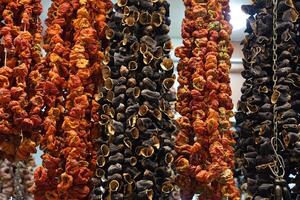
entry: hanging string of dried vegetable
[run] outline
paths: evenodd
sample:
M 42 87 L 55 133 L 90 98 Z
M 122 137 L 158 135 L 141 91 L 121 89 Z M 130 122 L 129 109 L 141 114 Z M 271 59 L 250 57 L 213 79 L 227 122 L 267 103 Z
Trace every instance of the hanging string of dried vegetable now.
M 25 161 L 18 161 L 13 163 L 7 160 L 1 160 L 0 163 L 0 196 L 1 200 L 21 199 L 28 200 L 33 200 L 33 197 L 31 192 L 30 191 L 31 186 L 32 188 L 33 182 L 33 172 L 35 165 L 35 161 L 31 158 L 29 158 Z
M 35 199 L 88 199 L 92 185 L 91 179 L 96 165 L 96 153 L 93 147 L 93 138 L 98 136 L 99 132 L 95 131 L 98 121 L 97 111 L 100 105 L 96 102 L 101 67 L 101 63 L 104 55 L 101 51 L 102 47 L 101 41 L 103 37 L 103 30 L 105 26 L 105 12 L 110 9 L 110 3 L 106 1 L 79 1 L 75 0 L 71 2 L 67 1 L 53 1 L 48 13 L 46 36 L 45 37 L 45 48 L 47 52 L 46 62 L 49 69 L 48 76 L 45 87 L 47 88 L 48 105 L 46 109 L 47 116 L 44 122 L 44 131 L 41 146 L 45 153 L 42 157 L 43 161 L 43 166 L 38 167 L 35 173 Z
M 258 4 L 246 5 L 242 7 L 245 12 L 251 15 L 247 21 L 247 27 L 246 31 L 248 34 L 242 42 L 243 46 L 244 59 L 243 60 L 244 70 L 241 75 L 246 79 L 241 89 L 242 93 L 241 99 L 238 104 L 238 111 L 236 114 L 236 126 L 238 135 L 236 155 L 238 159 L 237 165 L 242 168 L 242 173 L 244 176 L 244 184 L 241 189 L 246 189 L 251 199 L 253 195 L 262 196 L 271 195 L 267 192 L 269 188 L 273 188 L 273 178 L 267 165 L 273 161 L 271 143 L 271 138 L 273 134 L 273 106 L 271 102 L 272 85 L 273 81 L 271 77 L 273 76 L 272 64 L 272 26 L 273 22 L 272 17 L 272 1 L 267 1 L 263 4 Z
M 277 199 L 292 199 L 291 196 L 289 186 L 287 180 L 289 180 L 291 174 L 287 174 L 287 172 L 293 173 L 293 175 L 297 173 L 291 166 L 288 158 L 283 159 L 286 155 L 286 151 L 289 147 L 289 145 L 293 146 L 297 142 L 291 140 L 294 131 L 298 135 L 299 126 L 297 116 L 293 111 L 298 105 L 293 104 L 289 91 L 292 89 L 297 89 L 297 79 L 299 79 L 299 75 L 294 72 L 292 66 L 297 63 L 297 60 L 287 58 L 283 59 L 284 55 L 281 52 L 288 51 L 293 55 L 296 50 L 296 29 L 293 23 L 297 20 L 299 15 L 294 6 L 292 1 L 284 1 L 280 2 L 276 0 L 273 0 L 273 72 L 274 70 L 273 79 L 274 84 L 273 87 L 273 92 L 271 97 L 271 101 L 274 106 L 273 109 L 273 114 L 274 134 L 271 140 L 274 156 L 275 166 L 269 168 L 270 169 L 275 178 L 274 197 Z M 289 120 L 282 122 L 286 117 L 286 113 L 290 113 L 289 118 L 295 116 L 296 120 L 290 118 Z M 285 61 L 278 61 L 279 56 Z M 285 139 L 285 146 L 283 143 L 283 139 Z M 290 171 L 286 171 L 289 167 Z M 297 193 L 293 195 L 296 197 Z
M 278 133 L 277 139 L 282 145 L 278 144 L 277 152 L 285 162 L 284 167 L 285 174 L 281 177 L 277 177 L 275 181 L 276 186 L 275 191 L 280 190 L 284 199 L 295 199 L 300 198 L 300 187 L 299 164 L 300 136 L 299 132 L 300 128 L 299 123 L 299 90 L 300 86 L 299 65 L 299 49 L 298 45 L 299 39 L 298 33 L 299 27 L 299 17 L 300 7 L 294 1 L 278 1 L 277 10 L 277 24 L 276 31 L 279 39 L 276 41 L 278 58 L 276 62 L 277 69 L 275 69 L 275 74 L 277 81 L 277 83 L 273 89 L 272 99 L 275 104 L 274 109 L 276 113 L 276 117 Z
M 297 184 L 297 177 L 291 178 L 298 173 L 293 158 L 293 149 L 297 149 L 297 140 L 299 142 L 297 108 L 297 76 L 297 68 L 292 68 L 298 61 L 296 43 L 296 27 L 295 23 L 299 17 L 295 7 L 291 1 L 265 1 L 267 2 L 243 6 L 243 10 L 247 13 L 251 15 L 248 21 L 246 30 L 249 34 L 244 41 L 244 65 L 245 69 L 242 76 L 246 79 L 242 89 L 243 94 L 239 103 L 239 111 L 236 117 L 239 136 L 236 155 L 239 159 L 239 167 L 242 167 L 242 171 L 244 176 L 244 182 L 243 189 L 245 189 L 249 197 L 254 198 L 297 199 L 297 186 L 290 189 L 288 184 L 291 183 Z M 273 31 L 271 28 L 273 23 Z
M 16 159 L 21 160 L 25 160 L 32 153 L 36 152 L 35 148 L 39 139 L 39 131 L 42 121 L 42 116 L 38 109 L 35 105 L 40 97 L 34 90 L 35 85 L 30 76 L 32 72 L 39 64 L 41 60 L 41 55 L 39 45 L 41 42 L 41 33 L 42 29 L 39 17 L 42 11 L 41 1 L 37 0 L 33 1 L 21 1 L 17 2 L 11 1 L 5 1 L 1 2 L 1 15 L 3 22 L 0 26 L 1 44 L 1 60 L 0 77 L 1 81 L 0 88 L 1 93 L 0 104 L 0 151 L 3 156 L 12 160 Z
M 94 189 L 94 199 L 102 198 L 119 199 L 154 199 L 177 198 L 174 192 L 174 184 L 171 178 L 172 172 L 171 166 L 174 156 L 171 134 L 176 130 L 171 118 L 173 118 L 169 101 L 174 101 L 174 95 L 169 91 L 175 80 L 173 73 L 173 62 L 170 58 L 171 43 L 168 35 L 170 22 L 169 17 L 169 3 L 164 0 L 143 1 L 131 0 L 120 0 L 114 5 L 115 11 L 110 13 L 109 29 L 106 30 L 106 36 L 110 41 L 110 46 L 106 52 L 108 67 L 103 68 L 102 73 L 104 81 L 104 85 L 99 102 L 102 106 L 100 113 L 100 122 L 102 126 L 102 134 L 98 141 L 100 146 L 98 154 L 96 176 L 99 181 L 99 186 Z
M 182 26 L 183 46 L 176 49 L 176 56 L 180 58 L 178 66 L 178 79 L 179 85 L 177 97 L 176 109 L 181 116 L 178 120 L 180 130 L 177 135 L 176 142 L 176 149 L 178 156 L 175 163 L 178 174 L 176 183 L 180 185 L 182 199 L 192 199 L 195 193 L 200 193 L 199 199 L 220 199 L 226 197 L 230 199 L 240 199 L 239 191 L 235 186 L 232 170 L 234 166 L 233 155 L 233 147 L 234 141 L 229 118 L 233 116 L 232 110 L 233 106 L 231 98 L 231 94 L 229 74 L 230 66 L 230 59 L 233 49 L 230 40 L 230 36 L 232 28 L 229 22 L 229 1 L 224 1 L 220 2 L 215 0 L 203 1 L 185 0 L 184 3 L 186 7 L 185 16 Z
M 86 3 L 81 5 L 77 12 L 77 19 L 72 23 L 75 29 L 74 38 L 75 45 L 73 47 L 70 54 L 70 60 L 71 68 L 67 88 L 69 94 L 66 99 L 66 109 L 69 110 L 69 116 L 65 116 L 62 128 L 65 132 L 67 140 L 67 146 L 64 150 L 64 156 L 66 159 L 66 171 L 61 176 L 61 182 L 58 186 L 59 191 L 61 187 L 64 192 L 68 192 L 66 199 L 74 198 L 83 199 L 89 195 L 90 190 L 89 186 L 91 178 L 96 165 L 96 153 L 93 148 L 92 139 L 90 129 L 92 126 L 91 120 L 95 121 L 94 116 L 90 116 L 91 110 L 96 110 L 100 105 L 96 105 L 93 98 L 97 91 L 98 78 L 102 60 L 104 56 L 102 52 L 100 52 L 101 46 L 97 33 L 93 25 L 95 19 L 88 13 L 92 11 L 93 4 Z M 106 7 L 102 7 L 105 15 Z M 71 191 L 67 191 L 69 187 Z M 101 20 L 104 22 L 105 18 Z M 102 3 L 107 6 L 103 1 Z
M 64 110 L 66 92 L 65 88 L 66 82 L 65 78 L 69 76 L 68 70 L 69 66 L 69 57 L 71 45 L 70 36 L 72 29 L 70 22 L 75 12 L 75 6 L 78 7 L 78 3 L 73 6 L 68 2 L 53 1 L 48 11 L 48 17 L 46 20 L 47 29 L 44 39 L 44 48 L 47 54 L 46 55 L 45 66 L 46 64 L 44 90 L 46 98 L 44 111 L 45 115 L 45 119 L 43 123 L 43 133 L 40 146 L 44 153 L 42 156 L 43 166 L 39 166 L 35 171 L 34 177 L 35 181 L 35 186 L 34 191 L 35 199 L 58 199 L 59 197 L 57 192 L 58 178 L 60 175 L 63 168 L 63 161 L 60 155 L 65 144 L 63 139 L 62 132 L 60 127 L 64 116 L 65 108 Z

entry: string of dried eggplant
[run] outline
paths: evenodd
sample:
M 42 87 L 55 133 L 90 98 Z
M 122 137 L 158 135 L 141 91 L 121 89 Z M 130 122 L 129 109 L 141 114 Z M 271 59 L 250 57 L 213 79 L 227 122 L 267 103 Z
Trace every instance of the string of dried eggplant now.
M 270 175 L 270 171 L 267 165 L 273 161 L 271 143 L 271 138 L 273 134 L 273 106 L 270 97 L 272 89 L 273 80 L 271 78 L 273 74 L 272 69 L 272 22 L 272 1 L 267 1 L 263 4 L 242 6 L 243 10 L 247 13 L 251 15 L 247 22 L 247 30 L 248 34 L 242 43 L 244 45 L 243 49 L 244 57 L 243 61 L 244 69 L 242 76 L 246 79 L 241 89 L 242 93 L 241 99 L 238 104 L 238 111 L 236 114 L 236 124 L 238 136 L 236 155 L 238 159 L 238 166 L 242 167 L 242 171 L 245 183 L 241 189 L 247 189 L 248 194 L 252 199 L 252 195 L 269 195 L 266 189 L 273 188 L 273 179 Z
M 99 181 L 99 186 L 94 189 L 94 199 L 102 198 L 119 199 L 156 199 L 177 198 L 173 181 L 171 164 L 174 158 L 173 145 L 171 136 L 175 129 L 172 119 L 173 117 L 169 101 L 174 101 L 175 97 L 170 91 L 175 79 L 173 72 L 173 62 L 169 56 L 172 45 L 168 35 L 170 22 L 169 17 L 169 3 L 164 0 L 143 1 L 133 0 L 119 0 L 114 6 L 115 10 L 110 13 L 109 27 L 106 31 L 106 36 L 110 41 L 110 46 L 106 52 L 108 66 L 102 69 L 104 85 L 99 102 L 102 106 L 100 113 L 100 121 L 103 133 L 98 141 L 100 146 L 98 154 L 96 176 Z
M 297 65 L 298 59 L 296 55 L 297 50 L 296 43 L 297 39 L 296 34 L 296 22 L 298 18 L 298 14 L 295 7 L 291 1 L 268 1 L 261 3 L 255 3 L 251 5 L 244 5 L 243 10 L 250 15 L 248 20 L 246 32 L 249 33 L 244 41 L 244 65 L 245 69 L 242 75 L 246 80 L 242 89 L 243 94 L 239 103 L 239 111 L 236 116 L 238 131 L 239 135 L 236 155 L 239 159 L 239 166 L 242 170 L 244 184 L 242 187 L 250 198 L 296 199 L 299 192 L 297 189 L 297 168 L 294 163 L 293 152 L 297 151 L 297 140 L 299 142 L 297 108 L 297 68 L 291 67 Z M 294 183 L 296 186 L 289 188 L 289 183 Z
M 300 6 L 295 3 L 297 2 L 289 1 L 278 1 L 277 10 L 277 24 L 276 31 L 279 39 L 276 41 L 278 58 L 276 61 L 277 69 L 275 69 L 275 75 L 277 79 L 277 83 L 273 89 L 272 101 L 277 105 L 273 108 L 277 113 L 277 119 L 278 139 L 283 142 L 282 148 L 278 143 L 278 147 L 277 151 L 284 160 L 285 164 L 284 165 L 285 175 L 277 178 L 274 183 L 278 186 L 274 190 L 281 190 L 282 196 L 285 199 L 299 199 L 300 197 L 299 166 L 300 135 L 299 132 L 300 128 L 299 123 L 300 119 L 298 114 L 299 112 L 299 82 L 300 78 L 299 73 L 299 57 L 298 59 L 299 51 L 299 40 L 298 31 Z
M 195 194 L 200 193 L 199 199 L 220 199 L 224 198 L 235 199 L 240 199 L 240 195 L 238 190 L 235 185 L 232 171 L 234 166 L 233 155 L 233 133 L 229 119 L 233 115 L 232 111 L 233 105 L 230 97 L 231 93 L 229 74 L 230 66 L 231 68 L 230 59 L 233 49 L 230 40 L 230 36 L 232 28 L 229 22 L 229 1 L 220 2 L 215 0 L 204 1 L 186 0 L 184 2 L 186 7 L 184 19 L 182 25 L 183 46 L 176 49 L 176 56 L 180 58 L 178 66 L 178 80 L 179 84 L 177 96 L 176 110 L 182 116 L 177 120 L 180 130 L 177 135 L 176 142 L 176 149 L 178 156 L 175 163 L 178 175 L 176 183 L 180 186 L 182 199 L 192 199 Z

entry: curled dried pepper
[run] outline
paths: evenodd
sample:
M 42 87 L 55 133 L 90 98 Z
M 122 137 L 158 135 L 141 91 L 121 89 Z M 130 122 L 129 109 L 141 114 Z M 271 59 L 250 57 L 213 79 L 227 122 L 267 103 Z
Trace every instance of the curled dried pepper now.
M 179 85 L 177 94 L 178 98 L 176 105 L 176 109 L 181 116 L 177 120 L 180 130 L 177 135 L 176 140 L 176 149 L 178 157 L 175 163 L 178 174 L 179 185 L 181 189 L 181 195 L 183 199 L 191 199 L 197 191 L 206 191 L 200 194 L 199 199 L 219 199 L 227 197 L 230 199 L 240 199 L 239 192 L 235 186 L 232 172 L 233 168 L 233 146 L 234 142 L 232 133 L 227 131 L 232 127 L 229 121 L 230 115 L 226 112 L 232 109 L 233 105 L 230 97 L 231 93 L 229 75 L 230 61 L 230 57 L 232 53 L 232 46 L 230 42 L 231 27 L 226 20 L 229 16 L 228 11 L 228 2 L 221 2 L 214 0 L 210 0 L 203 2 L 189 0 L 185 0 L 186 11 L 182 26 L 183 46 L 176 49 L 175 53 L 180 59 L 178 66 L 178 79 Z
M 1 142 L 0 149 L 1 153 L 3 153 L 5 158 L 12 160 L 26 160 L 30 155 L 36 151 L 35 148 L 39 141 L 38 131 L 40 128 L 42 116 L 40 112 L 43 106 L 36 108 L 31 103 L 30 99 L 36 95 L 42 95 L 36 90 L 36 86 L 43 80 L 39 79 L 34 80 L 30 78 L 31 71 L 37 71 L 37 77 L 41 74 L 35 68 L 42 65 L 41 58 L 41 47 L 40 49 L 42 27 L 40 18 L 41 10 L 37 10 L 33 11 L 35 7 L 41 7 L 41 1 L 24 1 L 14 2 L 8 1 L 1 3 L 1 11 L 5 24 L 1 24 L 0 32 L 2 52 L 0 75 L 1 96 L 0 103 L 0 108 L 2 111 L 4 119 L 3 124 L 2 131 L 0 135 L 9 133 L 10 137 L 9 141 L 14 143 L 10 145 L 6 142 Z M 4 149 L 8 150 L 9 147 L 12 150 L 4 151 Z
M 43 99 L 38 96 L 34 96 L 31 101 L 36 107 L 39 106 L 43 109 L 46 116 L 42 124 L 43 132 L 42 130 L 41 146 L 44 151 L 43 160 L 43 171 L 45 174 L 42 180 L 36 181 L 34 191 L 36 198 L 47 199 L 87 199 L 93 184 L 91 180 L 96 164 L 96 153 L 93 146 L 93 139 L 101 134 L 97 130 L 99 117 L 97 116 L 100 105 L 96 100 L 98 89 L 99 79 L 101 71 L 104 47 L 105 39 L 103 34 L 103 30 L 106 26 L 106 12 L 111 8 L 111 2 L 107 1 L 81 1 L 76 0 L 72 1 L 53 1 L 48 11 L 48 17 L 46 20 L 47 29 L 44 39 L 44 47 L 47 53 L 45 61 L 46 68 L 42 74 L 46 79 L 40 87 L 44 94 Z M 31 75 L 35 82 L 40 79 L 41 75 L 35 72 Z M 52 183 L 50 187 L 48 183 Z

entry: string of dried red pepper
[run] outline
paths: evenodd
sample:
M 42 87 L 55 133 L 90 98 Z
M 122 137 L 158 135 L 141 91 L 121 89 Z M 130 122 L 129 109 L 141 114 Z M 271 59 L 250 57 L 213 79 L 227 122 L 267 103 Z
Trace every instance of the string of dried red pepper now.
M 0 79 L 0 152 L 2 156 L 12 160 L 16 159 L 25 160 L 31 153 L 35 153 L 35 148 L 38 142 L 39 129 L 42 123 L 41 114 L 37 106 L 41 100 L 41 95 L 35 89 L 37 83 L 32 76 L 34 70 L 39 67 L 41 59 L 41 49 L 39 45 L 41 42 L 41 32 L 42 30 L 40 18 L 39 18 L 42 11 L 41 0 L 33 1 L 0 1 L 1 20 L 4 22 L 0 24 L 1 50 L 1 58 Z
M 183 46 L 176 49 L 176 56 L 180 58 L 178 66 L 178 81 L 180 85 L 178 89 L 176 109 L 181 115 L 178 121 L 180 130 L 177 135 L 176 142 L 176 149 L 178 156 L 176 162 L 176 166 L 178 174 L 177 179 L 177 183 L 181 188 L 181 194 L 183 199 L 192 199 L 195 193 L 200 193 L 199 199 L 220 199 L 226 197 L 230 199 L 240 199 L 239 191 L 235 186 L 232 170 L 234 166 L 232 145 L 234 144 L 233 135 L 229 118 L 233 116 L 232 110 L 233 106 L 231 98 L 231 93 L 229 71 L 231 66 L 230 59 L 233 49 L 230 39 L 232 29 L 229 23 L 229 1 L 224 1 L 210 0 L 206 1 L 188 0 L 183 0 L 186 7 L 182 28 Z
M 104 35 L 105 22 L 106 18 L 105 15 L 106 11 L 110 9 L 111 5 L 108 1 L 79 1 L 75 0 L 71 2 L 67 1 L 53 1 L 48 13 L 47 28 L 45 39 L 45 48 L 47 52 L 46 62 L 49 69 L 48 76 L 45 87 L 47 87 L 49 102 L 49 106 L 47 106 L 47 116 L 44 122 L 44 132 L 41 145 L 45 153 L 42 157 L 43 161 L 43 166 L 37 168 L 35 172 L 35 199 L 87 199 L 92 185 L 91 179 L 96 165 L 96 153 L 93 147 L 93 138 L 99 135 L 96 128 L 98 121 L 97 111 L 100 105 L 96 102 L 100 74 L 103 57 L 101 41 Z
M 46 67 L 45 74 L 46 80 L 43 88 L 46 96 L 45 119 L 43 123 L 43 133 L 40 146 L 44 152 L 42 156 L 43 162 L 43 166 L 38 167 L 35 171 L 35 187 L 34 191 L 35 199 L 59 199 L 57 188 L 59 177 L 63 170 L 63 157 L 61 157 L 61 152 L 65 145 L 65 142 L 62 133 L 61 125 L 65 112 L 64 106 L 67 93 L 65 89 L 66 82 L 65 77 L 69 76 L 68 67 L 69 69 L 69 57 L 71 45 L 70 36 L 72 29 L 69 22 L 70 22 L 74 13 L 75 7 L 78 3 L 73 6 L 67 1 L 53 1 L 48 11 L 48 17 L 46 20 L 47 29 L 44 39 L 44 48 L 47 53 L 45 63 Z

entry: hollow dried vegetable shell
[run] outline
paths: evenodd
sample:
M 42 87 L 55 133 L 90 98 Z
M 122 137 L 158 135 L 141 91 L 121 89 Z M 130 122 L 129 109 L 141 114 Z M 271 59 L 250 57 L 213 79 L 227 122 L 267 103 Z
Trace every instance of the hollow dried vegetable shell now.
M 277 15 L 277 19 L 273 14 L 273 8 L 271 0 L 260 3 L 254 3 L 250 5 L 243 5 L 241 9 L 251 16 L 247 19 L 247 27 L 246 32 L 248 33 L 242 43 L 244 56 L 243 62 L 244 68 L 242 75 L 245 79 L 242 89 L 242 95 L 238 105 L 238 112 L 236 116 L 237 127 L 238 133 L 236 155 L 238 160 L 237 165 L 243 177 L 241 181 L 243 189 L 249 198 L 265 198 L 276 199 L 280 198 L 289 199 L 295 199 L 299 198 L 299 179 L 298 175 L 299 159 L 299 134 L 298 99 L 299 95 L 298 88 L 298 79 L 299 75 L 297 66 L 298 60 L 297 41 L 297 30 L 299 6 L 290 1 L 279 1 L 276 9 Z M 276 167 L 281 167 L 277 175 L 282 175 L 284 168 L 284 176 L 280 178 L 270 170 Z M 275 26 L 275 31 L 278 35 L 278 41 L 274 41 L 273 26 Z M 278 160 L 281 156 L 282 160 Z
M 176 129 L 173 119 L 173 111 L 170 102 L 175 100 L 175 94 L 171 89 L 175 81 L 173 62 L 169 54 L 172 47 L 170 39 L 168 35 L 170 22 L 169 15 L 169 3 L 164 0 L 160 1 L 136 0 L 120 0 L 114 5 L 114 9 L 109 15 L 109 22 L 105 34 L 110 43 L 104 55 L 106 59 L 107 66 L 102 69 L 102 76 L 104 80 L 104 86 L 100 92 L 99 101 L 101 106 L 100 113 L 101 135 L 98 140 L 99 145 L 96 174 L 94 178 L 98 185 L 93 191 L 93 199 L 177 199 L 176 187 L 174 182 L 172 165 L 174 160 L 175 154 L 173 146 L 172 136 Z

